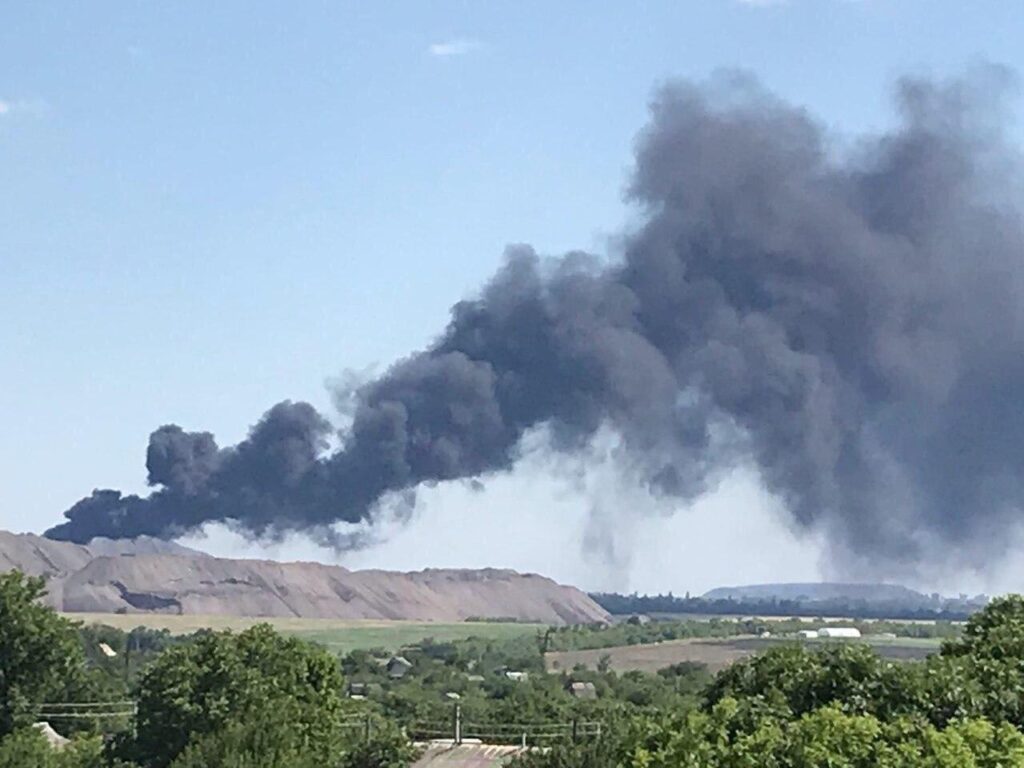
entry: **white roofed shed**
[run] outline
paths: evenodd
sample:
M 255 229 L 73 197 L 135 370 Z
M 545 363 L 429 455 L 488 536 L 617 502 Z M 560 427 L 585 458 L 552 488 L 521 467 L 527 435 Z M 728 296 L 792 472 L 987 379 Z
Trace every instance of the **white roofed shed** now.
M 836 639 L 853 639 L 860 638 L 861 634 L 858 629 L 851 627 L 822 627 L 817 633 L 819 638 Z

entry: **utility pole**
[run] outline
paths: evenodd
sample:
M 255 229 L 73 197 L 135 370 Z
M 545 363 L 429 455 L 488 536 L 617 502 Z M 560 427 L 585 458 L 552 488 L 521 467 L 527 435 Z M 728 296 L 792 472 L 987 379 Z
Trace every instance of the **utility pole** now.
M 130 631 L 126 636 L 125 642 L 124 661 L 124 678 L 126 689 L 128 689 L 130 685 L 130 660 L 132 635 Z

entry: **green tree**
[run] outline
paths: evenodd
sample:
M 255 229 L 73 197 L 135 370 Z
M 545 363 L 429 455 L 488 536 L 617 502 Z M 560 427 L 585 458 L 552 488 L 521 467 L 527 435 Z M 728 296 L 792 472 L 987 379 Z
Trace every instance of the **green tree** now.
M 28 766 L 34 766 L 40 768 L 53 768 L 55 755 L 49 744 L 40 732 L 32 727 L 19 729 L 5 736 L 0 742 L 0 768 L 24 768 Z
M 414 761 L 417 751 L 403 733 L 392 723 L 378 721 L 374 725 L 370 739 L 355 738 L 351 745 L 344 753 L 337 768 L 406 768 Z
M 960 638 L 946 641 L 942 649 L 942 660 L 948 668 L 960 670 L 962 675 L 970 680 L 972 687 L 971 714 L 982 714 L 994 722 L 1005 721 L 1024 729 L 1024 596 L 1010 595 L 992 601 L 986 608 L 971 617 Z
M 787 645 L 772 649 L 756 656 L 736 663 L 718 675 L 708 690 L 707 701 L 709 706 L 726 697 L 739 698 L 756 696 L 777 707 L 786 709 L 798 716 L 837 701 L 849 712 L 872 712 L 877 691 L 886 684 L 897 685 L 900 679 L 886 680 L 892 666 L 885 662 L 867 645 L 843 643 L 811 650 L 801 645 Z
M 321 768 L 325 767 L 323 750 L 311 747 L 305 737 L 292 725 L 291 718 L 294 714 L 289 706 L 272 708 L 266 708 L 252 713 L 246 719 L 232 721 L 219 729 L 195 738 L 172 764 L 172 768 Z M 332 740 L 332 747 L 340 752 L 340 747 Z
M 764 754 L 765 763 L 796 768 L 818 768 L 825 765 L 835 768 L 878 768 L 893 762 L 892 748 L 882 737 L 882 724 L 871 715 L 852 715 L 844 712 L 837 706 L 833 705 L 808 714 L 787 728 L 784 737 L 776 742 L 777 752 Z
M 406 768 L 416 756 L 412 744 L 392 723 L 374 717 L 368 736 L 361 721 L 356 728 L 346 727 L 354 724 L 338 722 L 334 728 L 314 740 L 295 727 L 296 718 L 301 716 L 294 704 L 285 704 L 272 707 L 266 707 L 244 719 L 231 722 L 223 728 L 194 739 L 172 763 L 170 768 Z
M 84 656 L 74 624 L 39 602 L 46 593 L 44 580 L 27 576 L 17 571 L 0 574 L 0 738 L 17 728 L 33 722 L 42 702 L 67 701 L 74 696 L 86 696 L 89 692 Z
M 996 661 L 1024 661 L 1024 595 L 1008 595 L 994 600 L 985 608 L 972 616 L 967 623 L 960 638 L 945 641 L 942 650 L 943 655 L 956 657 L 969 656 L 977 660 L 984 659 Z
M 267 625 L 258 625 L 239 634 L 228 632 L 202 634 L 191 644 L 167 649 L 147 670 L 140 681 L 134 739 L 121 746 L 121 752 L 149 767 L 160 768 L 170 764 L 192 741 L 198 744 L 202 737 L 246 721 L 272 721 L 290 729 L 297 743 L 313 745 L 323 763 L 336 745 L 337 724 L 342 708 L 342 679 L 337 659 L 321 648 L 294 638 L 284 638 Z M 230 738 L 242 738 L 245 734 L 234 734 Z
M 1024 734 L 1006 723 L 997 725 L 985 720 L 973 719 L 959 722 L 942 731 L 931 729 L 925 733 L 922 755 L 927 759 L 931 759 L 936 766 L 948 766 L 952 768 L 1004 768 L 1024 765 Z

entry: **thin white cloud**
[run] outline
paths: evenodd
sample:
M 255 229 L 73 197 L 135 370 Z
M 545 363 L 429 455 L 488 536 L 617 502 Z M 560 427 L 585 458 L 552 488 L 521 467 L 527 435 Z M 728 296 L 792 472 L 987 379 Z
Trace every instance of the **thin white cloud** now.
M 479 41 L 467 39 L 456 39 L 432 44 L 428 48 L 428 53 L 433 56 L 438 57 L 447 57 L 462 56 L 479 50 L 483 46 Z
M 46 106 L 44 102 L 36 100 L 32 101 L 16 101 L 0 99 L 0 118 L 12 115 L 16 113 L 39 113 L 43 112 Z

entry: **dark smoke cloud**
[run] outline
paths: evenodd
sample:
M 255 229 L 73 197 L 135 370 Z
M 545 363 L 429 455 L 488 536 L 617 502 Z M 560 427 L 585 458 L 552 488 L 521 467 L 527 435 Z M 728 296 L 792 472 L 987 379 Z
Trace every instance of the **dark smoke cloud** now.
M 269 411 L 240 445 L 219 450 L 211 435 L 164 426 L 152 434 L 146 463 L 155 491 L 146 499 L 101 490 L 72 507 L 49 536 L 83 541 L 93 536 L 175 535 L 210 521 L 228 521 L 259 536 L 370 519 L 383 494 L 511 468 L 524 431 L 546 425 L 558 451 L 578 451 L 604 426 L 621 438 L 621 454 L 651 492 L 686 500 L 704 492 L 722 468 L 751 459 L 800 526 L 826 529 L 844 552 L 884 564 L 915 560 L 929 547 L 956 544 L 984 553 L 1024 505 L 1024 237 L 1015 191 L 1017 158 L 1003 140 L 999 98 L 1012 78 L 991 67 L 951 84 L 908 79 L 897 86 L 898 127 L 840 152 L 810 115 L 781 102 L 743 76 L 726 76 L 703 88 L 678 83 L 660 91 L 640 139 L 630 196 L 643 216 L 613 265 L 581 253 L 543 261 L 527 246 L 510 247 L 505 265 L 475 299 L 456 304 L 448 330 L 428 349 L 410 356 L 352 393 L 351 424 L 340 432 L 341 448 L 327 452 L 330 424 L 306 403 L 281 403 Z

